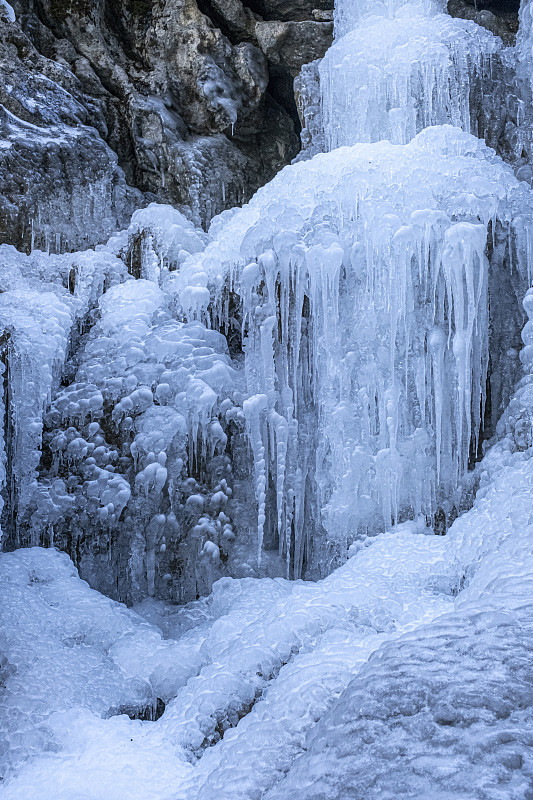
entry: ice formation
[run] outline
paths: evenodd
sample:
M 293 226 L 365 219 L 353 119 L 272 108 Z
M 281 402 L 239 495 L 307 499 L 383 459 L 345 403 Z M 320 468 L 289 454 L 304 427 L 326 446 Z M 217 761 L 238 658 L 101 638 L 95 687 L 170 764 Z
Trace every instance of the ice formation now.
M 532 775 L 529 659 L 532 579 L 530 497 L 533 486 L 530 418 L 520 415 L 520 398 L 532 379 L 527 376 L 502 427 L 503 438 L 481 462 L 482 486 L 472 510 L 455 522 L 447 537 L 434 537 L 421 520 L 361 543 L 347 563 L 318 584 L 266 579 L 226 579 L 215 584 L 213 595 L 183 608 L 145 602 L 136 608 L 152 625 L 112 601 L 104 600 L 78 581 L 65 556 L 38 548 L 1 556 L 8 577 L 3 672 L 6 691 L 32 713 L 17 713 L 18 749 L 12 755 L 3 794 L 6 800 L 69 800 L 77 794 L 85 799 L 157 800 L 289 798 L 297 791 L 304 797 L 353 797 L 354 790 L 393 800 L 399 783 L 418 793 L 448 791 L 449 796 L 526 798 Z M 107 657 L 109 680 L 105 694 L 87 695 L 86 706 L 62 710 L 85 685 L 85 658 L 76 669 L 71 668 L 81 647 L 87 659 Z M 100 716 L 126 702 L 132 716 L 166 691 L 175 694 L 159 721 Z M 18 677 L 14 668 L 34 632 L 32 680 Z M 58 652 L 69 669 L 38 677 Z M 465 785 L 473 785 L 477 793 L 460 794 Z M 154 622 L 167 632 L 166 642 Z
M 202 233 L 171 207 L 150 208 L 135 213 L 129 230 L 95 252 L 52 258 L 74 295 L 62 287 L 56 287 L 61 299 L 75 310 L 70 315 L 60 306 L 63 336 L 51 337 L 54 318 L 48 311 L 42 334 L 55 348 L 49 357 L 26 336 L 24 309 L 33 296 L 25 290 L 3 292 L 0 302 L 12 312 L 7 325 L 15 331 L 9 341 L 6 362 L 12 375 L 9 405 L 17 448 L 9 457 L 12 504 L 11 536 L 13 544 L 53 544 L 75 554 L 84 575 L 110 594 L 133 601 L 149 594 L 184 600 L 209 590 L 235 538 L 228 507 L 232 492 L 232 471 L 226 451 L 229 435 L 243 438 L 244 418 L 239 402 L 240 375 L 230 363 L 225 337 L 198 321 L 183 324 L 172 317 L 173 293 L 159 288 L 173 282 L 171 271 L 186 257 L 204 247 Z M 63 365 L 75 312 L 81 325 L 88 315 L 98 317 L 79 344 L 69 380 L 60 388 L 54 378 L 53 358 Z M 23 359 L 45 360 L 42 382 L 35 384 L 37 399 L 23 389 L 28 378 Z M 37 476 L 41 445 L 48 469 Z M 52 310 L 55 295 L 37 295 Z M 39 256 L 22 257 L 8 249 L 14 260 L 33 261 Z M 30 427 L 27 423 L 31 412 L 36 419 Z M 39 306 L 34 301 L 33 326 Z M 50 403 L 51 388 L 57 389 Z M 122 279 L 113 285 L 110 277 Z
M 63 256 L 49 256 L 37 250 L 28 256 L 19 253 L 14 247 L 2 245 L 0 249 L 0 315 L 3 331 L 0 341 L 1 366 L 6 388 L 0 408 L 6 440 L 3 450 L 1 479 L 9 483 L 7 515 L 10 521 L 8 528 L 10 535 L 14 535 L 18 516 L 23 514 L 35 486 L 41 451 L 44 412 L 58 386 L 70 347 L 76 340 L 91 308 L 103 291 L 105 285 L 121 279 L 125 272 L 123 263 L 109 253 L 86 252 Z
M 327 570 L 340 561 L 358 532 L 375 531 L 410 515 L 431 517 L 445 499 L 452 502 L 482 427 L 488 362 L 488 296 L 501 278 L 500 264 L 514 271 L 516 297 L 523 295 L 529 279 L 530 220 L 523 212 L 532 205 L 529 190 L 480 140 L 447 125 L 422 131 L 410 144 L 402 146 L 384 142 L 340 149 L 285 169 L 244 208 L 214 223 L 213 240 L 204 251 L 188 260 L 175 279 L 182 311 L 192 318 L 208 312 L 207 284 L 215 289 L 211 302 L 224 328 L 224 311 L 217 299 L 224 280 L 241 298 L 248 400 L 244 404 L 253 449 L 259 512 L 258 541 L 264 540 L 267 509 L 271 508 L 269 542 L 279 537 L 279 546 L 295 576 L 301 575 L 304 558 L 310 568 Z M 492 247 L 492 267 L 485 251 L 492 234 L 505 245 Z M 199 309 L 195 302 L 200 288 L 205 294 L 205 305 Z M 513 333 L 502 330 L 500 343 Z M 191 286 L 194 305 L 184 289 Z
M 476 135 L 484 135 L 483 115 L 491 111 L 496 99 L 491 93 L 491 78 L 494 58 L 502 49 L 501 41 L 490 32 L 480 28 L 474 22 L 453 18 L 444 13 L 431 16 L 421 13 L 407 13 L 403 7 L 399 14 L 391 17 L 369 17 L 333 44 L 320 64 L 321 105 L 326 149 L 331 150 L 343 145 L 387 139 L 400 144 L 408 142 L 417 132 L 429 126 L 450 123 Z M 482 112 L 478 108 L 484 93 Z
M 171 207 L 155 206 L 136 212 L 129 228 L 95 250 L 59 256 L 0 247 L 1 368 L 4 376 L 0 468 L 4 537 L 9 547 L 44 544 L 65 549 L 94 586 L 136 605 L 132 611 L 88 588 L 65 554 L 36 546 L 0 554 L 0 752 L 5 800 L 212 800 L 428 797 L 528 800 L 531 790 L 531 675 L 533 424 L 532 192 L 474 132 L 468 94 L 487 82 L 499 42 L 474 25 L 445 18 L 442 3 L 389 1 L 385 4 L 342 2 L 336 8 L 336 43 L 320 67 L 311 64 L 302 79 L 301 96 L 309 111 L 309 148 L 335 148 L 286 168 L 245 206 L 216 217 L 207 235 Z M 471 509 L 451 523 L 470 487 L 478 488 Z M 523 4 L 521 52 L 527 55 L 529 4 Z M 317 68 L 322 82 L 324 137 L 316 103 Z M 433 536 L 439 517 L 449 518 L 447 536 Z M 524 318 L 521 382 L 517 340 Z M 496 434 L 481 461 L 480 438 Z M 316 582 L 289 579 L 327 575 Z
M 398 15 L 403 15 L 408 17 L 423 14 L 429 20 L 433 16 L 446 11 L 446 0 L 379 0 L 375 2 L 371 0 L 339 0 L 335 3 L 334 18 L 336 40 L 360 25 L 366 17 L 372 14 L 391 19 Z
M 516 307 L 530 281 L 531 193 L 484 143 L 469 133 L 470 95 L 480 95 L 472 76 L 485 83 L 499 40 L 473 23 L 449 18 L 438 5 L 395 3 L 377 7 L 339 3 L 336 41 L 320 66 L 326 148 L 351 143 L 286 168 L 247 205 L 216 217 L 207 236 L 173 208 L 153 205 L 134 214 L 129 230 L 84 255 L 52 257 L 58 325 L 54 354 L 24 353 L 25 296 L 4 292 L 0 302 L 11 307 L 3 358 L 13 377 L 6 403 L 6 434 L 16 442 L 4 456 L 9 541 L 18 544 L 55 544 L 72 553 L 86 578 L 117 598 L 134 601 L 147 594 L 183 601 L 209 589 L 214 579 L 237 568 L 230 558 L 239 533 L 243 570 L 264 569 L 264 553 L 278 551 L 286 577 L 317 577 L 343 562 L 353 540 L 409 518 L 446 518 L 458 510 L 468 463 L 478 456 L 480 436 L 492 432 L 518 377 L 517 338 L 522 320 Z M 249 498 L 247 479 L 252 478 L 257 506 L 254 557 L 249 551 L 248 517 L 233 497 L 235 464 L 247 477 L 239 482 L 240 499 Z M 23 356 L 45 364 L 43 376 L 32 383 L 39 397 L 23 396 L 17 381 Z M 302 104 L 312 107 L 317 78 L 316 63 L 302 80 Z M 492 297 L 503 297 L 501 312 L 488 317 Z M 64 362 L 73 351 L 62 388 L 57 385 Z M 27 275 L 44 255 L 29 255 Z M 247 455 L 243 435 L 245 426 L 251 452 Z

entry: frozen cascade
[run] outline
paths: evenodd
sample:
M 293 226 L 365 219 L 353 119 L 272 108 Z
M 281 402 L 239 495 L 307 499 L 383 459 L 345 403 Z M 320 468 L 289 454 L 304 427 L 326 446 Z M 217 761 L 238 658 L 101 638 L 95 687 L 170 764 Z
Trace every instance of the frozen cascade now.
M 431 16 L 404 7 L 393 17 L 367 17 L 354 29 L 335 41 L 320 64 L 321 105 L 326 149 L 331 150 L 343 145 L 387 139 L 400 144 L 408 142 L 416 133 L 428 126 L 450 123 L 479 136 L 485 135 L 489 115 L 498 103 L 497 82 L 491 80 L 494 57 L 501 54 L 502 46 L 499 38 L 472 22 L 451 17 L 444 13 Z
M 321 65 L 324 106 L 335 110 L 350 145 L 286 168 L 245 207 L 215 217 L 208 236 L 170 207 L 154 206 L 135 212 L 129 229 L 88 254 L 52 257 L 55 295 L 72 310 L 63 319 L 64 335 L 45 383 L 34 382 L 40 397 L 26 414 L 12 380 L 5 429 L 16 445 L 3 457 L 11 544 L 56 544 L 74 555 L 83 575 L 114 596 L 135 601 L 146 594 L 181 600 L 209 590 L 214 579 L 238 566 L 230 558 L 235 538 L 233 468 L 247 460 L 242 431 L 247 425 L 252 463 L 244 468 L 255 481 L 257 521 L 254 559 L 245 531 L 249 519 L 242 514 L 240 565 L 248 575 L 267 552 L 278 551 L 288 577 L 323 575 L 345 560 L 348 546 L 364 533 L 376 533 L 403 519 L 449 514 L 460 505 L 462 482 L 484 424 L 490 341 L 495 378 L 490 380 L 492 430 L 517 377 L 516 338 L 520 317 L 507 308 L 489 322 L 488 308 L 491 295 L 520 298 L 529 284 L 530 193 L 492 151 L 466 131 L 446 125 L 414 132 L 432 122 L 452 121 L 468 129 L 469 112 L 467 72 L 485 81 L 500 40 L 476 25 L 446 16 L 438 4 L 396 2 L 378 6 L 338 3 L 337 40 Z M 396 110 L 418 103 L 412 129 L 391 127 L 390 88 L 401 90 Z M 17 316 L 8 323 L 11 372 L 22 355 Z M 373 87 L 364 110 L 335 82 L 349 77 L 350 88 Z M 91 266 L 94 282 L 90 300 L 81 302 L 80 261 Z M 61 369 L 85 323 L 91 328 L 68 363 L 66 385 L 57 390 Z M 352 144 L 353 140 L 385 135 L 395 141 Z M 49 367 L 51 358 L 35 349 L 33 359 Z M 28 256 L 31 271 L 44 254 Z M 13 292 L 3 292 L 2 304 L 13 303 Z M 35 426 L 18 424 L 34 413 Z M 327 123 L 326 140 L 335 136 Z
M 6 528 L 13 534 L 17 517 L 25 512 L 35 486 L 41 451 L 44 412 L 58 386 L 69 349 L 76 340 L 91 307 L 107 285 L 120 280 L 125 271 L 123 263 L 112 254 L 90 251 L 62 256 L 49 256 L 37 251 L 28 256 L 19 253 L 14 247 L 3 245 L 0 249 L 0 317 L 2 328 L 0 343 L 0 367 L 5 377 L 5 388 L 0 408 L 4 434 L 8 440 L 1 459 L 0 486 L 9 481 L 8 506 L 4 511 L 11 523 Z
M 361 24 L 366 16 L 375 15 L 391 19 L 400 13 L 409 16 L 421 14 L 427 17 L 436 14 L 445 13 L 447 4 L 445 0 L 336 0 L 334 12 L 334 19 L 335 37 L 338 39 Z
M 15 439 L 26 455 L 26 460 L 14 453 L 11 460 L 24 477 L 9 495 L 17 500 L 17 512 L 9 527 L 11 545 L 53 544 L 73 554 L 84 576 L 108 594 L 132 601 L 155 595 L 182 601 L 209 591 L 235 539 L 231 520 L 232 470 L 226 450 L 231 435 L 243 438 L 244 417 L 240 402 L 240 376 L 229 360 L 225 337 L 200 322 L 180 323 L 171 314 L 173 294 L 161 290 L 176 265 L 205 246 L 204 235 L 173 208 L 152 206 L 134 214 L 130 228 L 90 256 L 75 255 L 78 270 L 87 261 L 103 284 L 111 263 L 121 281 L 93 293 L 92 304 L 79 302 L 85 286 L 81 277 L 73 277 L 69 256 L 50 257 L 61 269 L 74 294 L 59 286 L 60 295 L 93 318 L 90 332 L 79 342 L 66 385 L 56 388 L 55 397 L 36 403 L 27 394 L 24 402 L 14 395 L 20 384 L 11 380 Z M 23 307 L 30 297 L 27 290 L 18 295 L 6 291 L 0 298 L 15 307 L 9 325 L 15 329 L 9 361 L 12 372 L 22 357 Z M 32 441 L 18 418 L 18 410 L 25 401 L 37 417 Z M 62 365 L 67 354 L 65 337 L 58 362 Z M 45 468 L 37 475 L 41 446 Z M 44 349 L 37 349 L 34 358 L 44 358 Z M 50 396 L 52 376 L 46 385 Z
M 441 502 L 452 502 L 466 469 L 472 440 L 477 441 L 482 423 L 488 360 L 488 297 L 492 281 L 500 280 L 498 264 L 512 262 L 518 298 L 528 285 L 531 224 L 525 211 L 531 208 L 530 190 L 481 141 L 455 128 L 444 126 L 425 130 L 406 146 L 383 142 L 343 148 L 285 169 L 242 210 L 225 214 L 213 224 L 213 239 L 204 252 L 192 257 L 174 280 L 183 313 L 195 317 L 199 307 L 187 307 L 185 287 L 211 287 L 215 314 L 224 328 L 224 309 L 218 301 L 224 281 L 241 297 L 246 360 L 247 414 L 256 468 L 260 541 L 265 535 L 266 513 L 271 509 L 269 541 L 278 540 L 297 577 L 306 558 L 308 569 L 330 571 L 359 533 L 372 532 L 412 515 L 431 519 Z M 485 249 L 491 230 L 504 247 L 491 250 L 496 262 L 491 267 Z
M 57 256 L 0 247 L 0 367 L 3 377 L 0 453 L 4 540 L 17 551 L 0 554 L 0 764 L 2 800 L 255 800 L 433 797 L 474 800 L 529 800 L 533 783 L 531 689 L 533 425 L 533 296 L 531 272 L 532 192 L 472 131 L 467 94 L 486 82 L 499 44 L 482 30 L 443 18 L 443 3 L 353 0 L 336 4 L 336 44 L 322 66 L 323 76 L 339 59 L 354 78 L 342 114 L 346 145 L 286 168 L 247 205 L 216 217 L 207 236 L 169 206 L 152 206 L 134 214 L 130 227 L 93 251 Z M 433 517 L 459 506 L 465 475 L 485 425 L 497 436 L 472 475 L 478 487 L 473 506 L 452 523 L 446 537 L 434 536 Z M 354 106 L 362 52 L 368 64 L 370 31 L 375 35 L 374 70 L 377 104 Z M 67 554 L 33 544 L 55 545 L 68 552 L 92 585 L 136 605 L 129 610 L 81 581 Z M 402 129 L 391 100 L 410 107 L 412 97 L 420 114 Z M 523 3 L 520 52 L 528 54 L 530 4 Z M 514 306 L 525 294 L 521 382 L 516 331 L 523 320 Z M 405 36 L 406 19 L 412 32 L 424 30 L 424 67 L 420 73 L 420 42 Z M 247 482 L 255 484 L 256 526 L 249 524 Z M 390 65 L 405 80 L 399 95 L 390 94 Z M 227 577 L 265 574 L 273 562 L 287 577 Z M 331 573 L 316 582 L 286 579 Z M 311 113 L 319 147 L 318 115 Z M 269 559 L 276 547 L 283 561 Z

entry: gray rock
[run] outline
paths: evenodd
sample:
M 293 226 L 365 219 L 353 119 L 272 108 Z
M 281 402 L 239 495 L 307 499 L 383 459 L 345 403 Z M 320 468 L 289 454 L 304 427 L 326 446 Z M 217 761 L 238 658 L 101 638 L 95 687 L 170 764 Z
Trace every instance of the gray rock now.
M 116 155 L 129 183 L 152 198 L 190 209 L 195 221 L 206 225 L 213 213 L 246 200 L 300 150 L 291 75 L 296 74 L 295 57 L 285 69 L 291 83 L 281 95 L 274 85 L 274 101 L 269 84 L 269 64 L 255 37 L 258 17 L 238 0 L 170 0 L 154 3 L 143 0 L 104 0 L 14 0 L 17 17 L 36 50 L 68 72 L 84 97 L 85 123 L 94 127 Z M 272 54 L 281 63 L 284 56 Z
M 322 57 L 332 42 L 333 36 L 333 24 L 329 22 L 305 21 L 300 22 L 266 21 L 256 23 L 255 29 L 259 46 L 267 58 L 269 63 L 296 77 L 303 65 Z
M 506 46 L 514 46 L 516 35 L 518 29 L 518 5 L 511 2 L 498 2 L 498 0 L 492 0 L 484 2 L 480 0 L 448 0 L 448 11 L 451 16 L 472 20 L 481 26 L 486 28 L 500 37 Z
M 105 129 L 104 117 L 97 103 L 84 95 L 80 81 L 66 67 L 39 54 L 26 36 L 3 16 L 0 20 L 0 240 L 27 250 L 34 246 L 55 250 L 76 249 L 103 241 L 118 227 L 125 225 L 134 208 L 143 203 L 141 194 L 127 185 L 116 155 L 103 140 L 95 126 Z
M 332 12 L 334 5 L 333 0 L 250 0 L 249 5 L 253 10 L 267 20 L 298 21 L 313 19 L 319 19 L 320 12 Z

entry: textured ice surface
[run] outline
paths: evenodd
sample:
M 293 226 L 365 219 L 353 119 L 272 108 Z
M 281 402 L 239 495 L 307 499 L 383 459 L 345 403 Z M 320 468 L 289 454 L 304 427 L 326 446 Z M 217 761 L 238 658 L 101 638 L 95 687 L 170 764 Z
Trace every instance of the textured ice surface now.
M 426 796 L 527 800 L 531 784 L 531 627 L 533 567 L 530 502 L 533 480 L 530 360 L 530 322 L 524 331 L 526 374 L 500 425 L 500 441 L 488 452 L 478 469 L 480 485 L 473 508 L 454 523 L 447 537 L 434 537 L 422 521 L 401 525 L 386 534 L 360 542 L 345 565 L 317 584 L 264 579 L 220 580 L 209 597 L 179 608 L 148 600 L 136 607 L 147 620 L 96 593 L 78 579 L 66 555 L 37 548 L 0 556 L 3 621 L 0 712 L 8 721 L 2 728 L 9 751 L 3 795 L 7 800 L 100 800 L 241 799 L 305 797 L 328 798 Z M 168 702 L 158 722 L 107 715 L 127 710 L 132 716 L 153 705 L 155 696 Z M 533 317 L 533 303 L 528 293 L 524 306 Z
M 452 504 L 481 424 L 488 360 L 487 298 L 505 272 L 514 276 L 506 290 L 521 298 L 529 281 L 530 192 L 481 141 L 455 128 L 444 126 L 426 129 L 405 146 L 382 142 L 339 149 L 285 169 L 243 209 L 225 213 L 213 223 L 209 247 L 187 261 L 173 280 L 178 306 L 189 317 L 206 316 L 209 302 L 224 327 L 223 283 L 241 296 L 247 395 L 244 407 L 253 452 L 258 510 L 258 542 L 276 542 L 296 577 L 304 567 L 325 572 L 344 558 L 347 546 L 357 533 L 384 528 L 405 516 L 433 515 L 444 498 Z M 507 320 L 495 318 L 492 326 L 504 353 L 512 344 Z M 493 230 L 493 248 L 484 250 Z
M 519 65 L 533 88 L 533 3 L 529 0 L 521 0 L 519 16 L 520 20 L 519 29 L 517 37 L 517 47 Z
M 455 611 L 383 648 L 360 672 L 306 741 L 306 751 L 275 790 L 266 795 L 271 800 L 291 797 L 296 791 L 301 798 L 388 798 L 425 796 L 449 798 L 529 798 L 533 777 L 532 599 L 533 561 L 531 550 L 533 533 L 529 500 L 533 486 L 531 451 L 510 454 L 505 445 L 492 451 L 486 460 L 486 485 L 479 493 L 474 508 L 456 522 L 447 538 L 443 567 L 456 563 L 458 585 L 467 584 L 455 601 Z M 435 586 L 444 588 L 446 579 L 437 572 Z
M 0 557 L 0 648 L 1 652 L 0 753 L 3 773 L 30 756 L 57 749 L 54 737 L 54 725 L 48 725 L 51 714 L 61 712 L 68 718 L 73 707 L 103 718 L 118 714 L 149 717 L 156 710 L 157 698 L 168 699 L 188 676 L 184 661 L 190 650 L 184 641 L 180 644 L 162 640 L 161 632 L 121 605 L 92 590 L 81 580 L 67 555 L 53 550 L 30 548 Z
M 43 414 L 60 380 L 69 349 L 76 340 L 90 310 L 105 287 L 122 278 L 125 272 L 123 263 L 110 252 L 89 251 L 61 256 L 50 256 L 37 251 L 27 257 L 10 246 L 2 245 L 0 251 L 0 322 L 1 328 L 0 367 L 10 388 L 0 399 L 1 417 L 8 420 L 9 452 L 2 448 L 0 459 L 0 490 L 7 479 L 11 486 L 11 507 L 6 510 L 11 520 L 23 514 L 36 483 L 36 470 L 39 463 L 43 426 Z
M 440 14 L 432 16 L 405 13 L 389 18 L 375 16 L 367 18 L 352 31 L 336 41 L 323 58 L 319 68 L 322 114 L 326 149 L 362 142 L 388 139 L 396 143 L 405 143 L 423 128 L 433 125 L 450 123 L 478 135 L 484 135 L 482 96 L 486 93 L 485 103 L 495 104 L 490 92 L 493 56 L 502 49 L 501 41 L 491 33 L 472 22 Z
M 0 732 L 4 799 L 16 800 L 216 800 L 398 798 L 530 800 L 532 775 L 531 673 L 533 429 L 533 293 L 526 294 L 522 380 L 497 428 L 498 440 L 475 470 L 478 492 L 472 510 L 457 519 L 446 537 L 436 537 L 426 521 L 459 505 L 461 487 L 484 420 L 490 344 L 492 425 L 503 409 L 517 375 L 515 298 L 523 296 L 531 278 L 531 192 L 482 142 L 455 127 L 429 127 L 405 145 L 386 141 L 340 148 L 285 170 L 245 207 L 219 216 L 207 236 L 170 207 L 152 206 L 135 214 L 130 228 L 97 252 L 58 258 L 3 249 L 1 367 L 9 374 L 0 476 L 8 502 L 6 520 L 16 542 L 59 544 L 106 592 L 137 602 L 134 612 L 98 594 L 80 581 L 66 555 L 34 547 L 0 555 Z M 340 3 L 336 9 L 337 43 L 322 68 L 331 78 L 330 145 L 386 135 L 405 142 L 423 125 L 450 120 L 468 129 L 467 76 L 486 80 L 494 39 L 439 14 L 442 4 Z M 253 477 L 257 507 L 256 539 L 246 555 L 260 563 L 266 548 L 278 547 L 290 576 L 332 573 L 317 583 L 267 578 L 218 579 L 210 595 L 178 608 L 154 598 L 185 599 L 207 592 L 230 560 L 235 518 L 248 512 L 234 503 L 233 471 L 238 466 L 243 484 Z M 309 118 L 310 149 L 320 147 L 316 108 Z M 301 90 L 312 99 L 316 68 L 308 68 Z M 333 138 L 334 111 L 342 118 L 342 137 Z M 333 74 L 351 74 L 345 88 Z M 246 423 L 250 452 L 240 442 Z M 420 118 L 406 116 L 414 101 Z
M 154 627 L 139 625 L 138 616 L 95 594 L 73 576 L 65 556 L 37 549 L 0 557 L 12 578 L 9 590 L 15 604 L 22 595 L 31 621 L 15 626 L 9 615 L 4 626 L 12 644 L 5 651 L 10 664 L 24 625 L 39 631 L 37 652 L 42 652 L 55 687 L 53 709 L 66 707 L 58 701 L 66 680 L 53 664 L 59 661 L 56 626 L 41 626 L 42 613 L 66 626 L 67 638 L 90 628 L 83 641 L 98 642 L 124 673 L 109 683 L 109 702 L 116 702 L 133 677 L 159 693 L 162 686 L 153 665 L 164 658 L 167 679 L 176 678 L 173 698 L 158 722 L 100 717 L 105 711 L 93 698 L 84 711 L 75 708 L 48 718 L 45 740 L 32 740 L 32 760 L 20 763 L 4 786 L 5 799 L 135 798 L 139 800 L 239 798 L 350 797 L 360 793 L 370 797 L 427 796 L 527 800 L 531 779 L 531 586 L 533 571 L 530 499 L 533 483 L 531 450 L 517 450 L 509 434 L 482 461 L 482 485 L 472 510 L 457 520 L 447 537 L 431 536 L 422 524 L 408 523 L 362 544 L 346 564 L 319 584 L 251 579 L 218 581 L 211 596 L 180 610 L 149 602 L 137 607 L 153 620 L 166 620 L 166 635 L 181 636 L 167 655 Z M 51 702 L 40 705 L 24 691 L 25 706 L 47 718 Z M 177 690 L 186 663 L 191 671 L 188 683 Z M 42 752 L 51 740 L 56 752 Z
M 391 19 L 398 15 L 408 17 L 422 14 L 428 17 L 435 14 L 446 10 L 446 0 L 338 0 L 335 4 L 335 37 L 339 38 L 364 23 L 366 16 L 375 15 Z
M 187 257 L 204 249 L 206 236 L 170 206 L 151 206 L 134 214 L 129 230 L 113 237 L 104 248 L 68 256 L 20 255 L 12 248 L 4 248 L 4 292 L 0 297 L 8 338 L 4 356 L 10 387 L 6 417 L 13 426 L 14 447 L 4 452 L 2 483 L 13 487 L 4 523 L 12 544 L 54 544 L 75 553 L 84 577 L 110 595 L 132 601 L 155 595 L 182 600 L 207 592 L 219 575 L 235 537 L 231 521 L 232 474 L 226 450 L 230 435 L 243 437 L 244 419 L 237 390 L 242 382 L 228 355 L 225 336 L 197 321 L 179 322 L 173 314 L 173 275 Z M 46 469 L 37 475 L 41 446 Z M 59 378 L 66 368 L 70 379 L 58 388 Z M 75 344 L 76 358 L 64 365 Z M 84 325 L 91 329 L 80 341 Z
M 168 312 L 168 298 L 154 282 L 139 278 L 109 289 L 100 301 L 100 320 L 93 328 L 85 346 L 74 381 L 58 393 L 46 416 L 45 443 L 54 461 L 46 479 L 38 483 L 31 518 L 31 529 L 37 537 L 47 522 L 54 525 L 54 536 L 61 542 L 66 536 L 93 537 L 95 547 L 100 536 L 105 543 L 105 557 L 92 567 L 95 571 L 108 569 L 110 584 L 118 566 L 113 560 L 110 535 L 124 511 L 126 531 L 134 538 L 129 541 L 129 597 L 136 599 L 156 593 L 174 597 L 172 582 L 176 578 L 176 597 L 196 596 L 196 560 L 201 556 L 207 589 L 216 574 L 219 550 L 234 539 L 227 509 L 230 473 L 225 452 L 227 442 L 225 413 L 234 407 L 230 399 L 221 410 L 221 402 L 233 395 L 235 380 L 223 336 L 198 322 L 185 324 L 174 321 Z M 181 574 L 171 577 L 170 561 L 176 557 L 176 549 L 189 534 Z M 206 550 L 209 541 L 216 550 Z

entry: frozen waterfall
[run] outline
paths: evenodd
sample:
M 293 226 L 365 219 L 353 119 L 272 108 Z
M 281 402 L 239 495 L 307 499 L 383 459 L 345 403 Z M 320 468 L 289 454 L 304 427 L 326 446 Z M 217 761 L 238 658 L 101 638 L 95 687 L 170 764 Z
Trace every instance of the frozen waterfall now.
M 487 144 L 502 135 L 492 125 L 512 105 L 531 76 L 531 2 L 524 0 L 516 51 L 472 22 L 450 18 L 438 0 L 337 0 L 334 44 L 321 63 L 305 67 L 299 80 L 306 151 L 246 204 L 215 217 L 207 234 L 170 206 L 152 204 L 134 213 L 130 226 L 93 250 L 57 255 L 0 245 L 0 514 L 5 552 L 0 553 L 0 788 L 1 800 L 324 800 L 439 798 L 454 800 L 531 800 L 531 690 L 533 411 L 533 192 Z M 528 170 L 522 150 L 529 137 L 525 116 L 513 135 L 509 161 Z
M 319 83 L 307 99 L 321 106 L 321 137 L 328 152 L 287 167 L 243 208 L 225 212 L 214 220 L 207 236 L 170 207 L 152 206 L 135 214 L 129 229 L 94 251 L 61 256 L 22 255 L 3 247 L 3 269 L 10 276 L 0 300 L 4 318 L 3 363 L 9 375 L 4 401 L 4 537 L 13 544 L 54 544 L 70 552 L 91 582 L 115 596 L 132 601 L 149 594 L 181 601 L 207 591 L 220 574 L 259 574 L 265 569 L 296 578 L 323 576 L 345 560 L 352 542 L 408 519 L 451 520 L 461 506 L 467 472 L 486 428 L 491 433 L 518 376 L 517 341 L 522 320 L 518 305 L 531 279 L 531 190 L 475 134 L 483 131 L 502 86 L 490 78 L 496 59 L 503 59 L 501 41 L 474 23 L 449 17 L 440 4 L 398 2 L 383 4 L 337 3 L 335 42 L 315 73 Z M 249 508 L 253 491 L 256 503 L 255 533 Z M 492 298 L 505 295 L 500 314 Z

